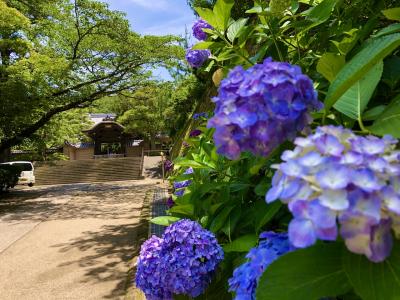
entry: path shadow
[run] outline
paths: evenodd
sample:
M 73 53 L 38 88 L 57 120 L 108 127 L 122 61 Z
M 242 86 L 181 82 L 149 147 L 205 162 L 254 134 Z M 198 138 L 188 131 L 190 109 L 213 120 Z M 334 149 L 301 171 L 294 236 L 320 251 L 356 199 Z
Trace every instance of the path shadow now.
M 140 202 L 136 205 L 132 202 L 136 198 L 144 197 L 145 193 L 154 188 L 154 184 L 147 184 L 132 186 L 117 186 L 97 184 L 87 184 L 76 186 L 66 186 L 50 187 L 39 191 L 35 194 L 31 192 L 24 194 L 16 194 L 7 199 L 0 201 L 0 220 L 15 222 L 27 220 L 32 221 L 40 221 L 48 219 L 67 220 L 73 219 L 92 218 L 111 219 L 130 218 L 137 215 L 141 208 Z
M 139 253 L 142 242 L 147 238 L 148 228 L 148 221 L 141 217 L 139 222 L 134 224 L 112 225 L 103 225 L 99 231 L 90 231 L 84 232 L 80 238 L 68 241 L 68 242 L 52 246 L 58 248 L 60 252 L 67 252 L 77 248 L 82 252 L 87 254 L 80 259 L 60 264 L 59 267 L 63 267 L 73 265 L 77 265 L 85 270 L 85 278 L 81 283 L 99 283 L 107 281 L 117 281 L 118 283 L 108 295 L 104 296 L 105 299 L 117 299 L 122 296 L 124 296 L 127 289 L 132 283 L 136 270 L 130 263 L 133 257 L 136 257 Z M 128 265 L 129 270 L 128 275 L 126 271 Z

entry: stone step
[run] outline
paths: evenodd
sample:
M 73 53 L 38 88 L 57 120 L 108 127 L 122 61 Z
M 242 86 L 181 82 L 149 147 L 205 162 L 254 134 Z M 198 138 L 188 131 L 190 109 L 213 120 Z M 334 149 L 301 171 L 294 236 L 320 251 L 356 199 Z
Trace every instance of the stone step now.
M 99 182 L 112 181 L 131 180 L 141 179 L 142 161 L 141 157 L 132 157 L 128 158 L 116 158 L 92 160 L 72 161 L 60 161 L 44 163 L 39 163 L 35 164 L 36 185 L 53 185 L 60 184 L 83 183 Z

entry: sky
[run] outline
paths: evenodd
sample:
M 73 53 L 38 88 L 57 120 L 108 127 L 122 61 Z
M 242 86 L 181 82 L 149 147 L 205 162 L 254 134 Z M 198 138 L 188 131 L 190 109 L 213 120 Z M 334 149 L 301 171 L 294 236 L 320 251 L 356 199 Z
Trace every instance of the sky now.
M 192 25 L 195 20 L 195 16 L 185 0 L 101 0 L 109 4 L 111 9 L 125 12 L 133 30 L 138 33 L 152 35 L 168 35 L 166 34 L 180 35 L 184 36 L 186 27 L 190 33 Z M 165 80 L 169 80 L 171 79 L 167 71 L 162 69 L 158 69 L 153 72 L 155 76 Z

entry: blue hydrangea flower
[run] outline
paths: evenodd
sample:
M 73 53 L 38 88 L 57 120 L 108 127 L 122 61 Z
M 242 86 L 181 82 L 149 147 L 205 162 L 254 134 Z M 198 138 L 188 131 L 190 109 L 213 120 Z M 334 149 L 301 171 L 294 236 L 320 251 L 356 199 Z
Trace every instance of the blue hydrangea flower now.
M 183 294 L 192 297 L 196 297 L 202 294 L 208 286 L 219 264 L 223 259 L 223 250 L 212 233 L 204 229 L 196 222 L 189 220 L 181 220 L 166 228 L 166 229 L 161 239 L 152 238 L 143 245 L 140 258 L 138 262 L 138 271 L 136 279 L 137 286 L 144 291 L 148 299 L 171 299 L 173 295 Z
M 193 182 L 190 180 L 187 180 L 179 182 L 174 182 L 173 185 L 175 189 L 179 189 L 184 188 L 190 185 Z
M 137 266 L 136 281 L 136 286 L 142 290 L 145 294 L 147 299 L 160 300 L 172 300 L 172 293 L 166 289 L 162 281 L 163 279 L 162 273 L 165 272 L 165 266 L 162 265 L 162 246 L 163 240 L 153 235 L 151 238 L 142 244 Z
M 187 168 L 183 174 L 188 175 L 193 174 L 194 173 L 194 169 L 192 167 L 188 167 L 190 168 Z
M 201 19 L 198 19 L 194 24 L 192 28 L 193 32 L 193 36 L 197 39 L 202 41 L 207 39 L 207 33 L 202 30 L 205 29 L 213 29 L 213 27 L 205 21 Z
M 309 77 L 303 74 L 298 66 L 293 66 L 288 63 L 276 62 L 269 58 L 262 63 L 245 70 L 240 66 L 233 69 L 220 85 L 218 96 L 212 99 L 216 103 L 215 115 L 208 121 L 208 127 L 215 127 L 214 140 L 218 148 L 218 152 L 232 159 L 238 158 L 241 152 L 249 151 L 256 155 L 268 155 L 275 148 L 286 140 L 293 140 L 296 136 L 297 132 L 302 131 L 311 122 L 310 111 L 322 109 L 323 104 L 318 101 L 317 94 Z
M 284 162 L 273 167 L 277 169 L 272 182 L 272 186 L 265 197 L 268 203 L 279 199 L 287 204 L 294 217 L 289 226 L 289 238 L 293 245 L 300 248 L 307 247 L 314 244 L 317 239 L 326 240 L 336 240 L 339 233 L 349 250 L 355 253 L 363 254 L 373 262 L 380 262 L 384 260 L 390 255 L 393 242 L 391 230 L 400 238 L 400 151 L 394 149 L 398 141 L 388 136 L 381 138 L 370 136 L 358 136 L 348 129 L 332 126 L 317 127 L 316 133 L 304 138 L 297 138 L 295 142 L 296 148 L 292 151 L 285 151 L 281 157 Z
M 208 113 L 206 112 L 200 112 L 202 113 L 198 113 L 194 114 L 192 118 L 195 120 L 197 120 L 201 118 L 208 118 Z
M 203 65 L 205 61 L 207 61 L 211 54 L 212 53 L 208 50 L 196 50 L 188 49 L 186 53 L 186 59 L 190 66 L 194 68 L 199 68 Z
M 263 232 L 260 236 L 260 241 L 259 246 L 252 249 L 250 251 L 246 256 L 249 260 L 234 270 L 233 277 L 229 279 L 229 291 L 236 293 L 235 300 L 254 300 L 256 299 L 255 295 L 258 282 L 259 279 L 268 266 L 282 255 L 295 249 L 289 244 L 288 233 Z

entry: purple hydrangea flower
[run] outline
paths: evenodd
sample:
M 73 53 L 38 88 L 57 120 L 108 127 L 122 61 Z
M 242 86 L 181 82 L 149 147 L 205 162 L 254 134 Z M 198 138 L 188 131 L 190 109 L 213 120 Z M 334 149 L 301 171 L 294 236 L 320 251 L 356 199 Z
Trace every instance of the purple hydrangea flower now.
M 172 196 L 171 196 L 167 199 L 166 204 L 168 207 L 168 208 L 172 208 L 175 204 L 174 200 L 173 200 Z
M 203 65 L 205 61 L 207 61 L 211 54 L 212 53 L 208 50 L 196 50 L 188 49 L 186 53 L 186 59 L 190 66 L 194 68 L 199 68 Z
M 310 111 L 321 109 L 323 105 L 317 98 L 317 94 L 309 77 L 303 74 L 298 66 L 293 66 L 288 63 L 274 62 L 271 58 L 267 58 L 262 64 L 258 64 L 246 70 L 239 66 L 233 69 L 220 85 L 218 96 L 212 99 L 216 103 L 215 115 L 208 121 L 208 127 L 215 127 L 214 140 L 218 148 L 218 152 L 232 159 L 238 158 L 241 152 L 249 151 L 256 155 L 267 155 L 285 140 L 293 140 L 298 132 L 306 128 L 311 121 Z
M 202 134 L 202 131 L 198 129 L 194 129 L 196 130 L 192 130 L 189 135 L 189 137 L 194 138 L 192 137 L 196 137 Z
M 207 33 L 202 30 L 205 29 L 213 29 L 213 27 L 205 21 L 201 19 L 198 19 L 194 24 L 192 28 L 193 32 L 193 36 L 197 39 L 202 41 L 207 39 Z
M 174 194 L 175 196 L 180 197 L 184 195 L 185 191 L 185 189 L 178 189 L 180 190 L 176 190 Z
M 184 188 L 190 185 L 193 182 L 190 180 L 187 180 L 179 182 L 174 182 L 173 185 L 175 189 L 179 189 Z
M 229 279 L 229 291 L 234 292 L 236 295 L 235 300 L 254 300 L 256 299 L 255 295 L 258 282 L 259 279 L 268 266 L 282 255 L 295 249 L 290 244 L 288 238 L 288 233 L 263 232 L 260 236 L 260 241 L 259 246 L 252 249 L 250 251 L 246 256 L 249 260 L 234 270 L 233 277 Z
M 147 299 L 162 300 L 172 300 L 172 293 L 167 289 L 165 287 L 162 282 L 162 272 L 164 272 L 164 266 L 162 266 L 162 246 L 163 240 L 153 235 L 150 239 L 143 243 L 138 260 L 136 278 L 136 286 L 142 290 L 145 294 Z
M 208 113 L 206 112 L 201 112 L 203 113 L 198 113 L 194 114 L 192 118 L 195 120 L 197 120 L 201 118 L 208 118 Z
M 192 167 L 188 167 L 190 168 L 187 168 L 183 174 L 188 175 L 193 174 L 194 173 L 194 169 Z
M 358 136 L 348 129 L 332 126 L 317 127 L 316 133 L 304 138 L 295 139 L 296 148 L 292 151 L 287 151 L 282 155 L 283 163 L 273 166 L 278 169 L 273 178 L 271 188 L 265 196 L 268 203 L 279 199 L 287 204 L 294 217 L 289 226 L 289 238 L 293 245 L 300 248 L 307 247 L 315 243 L 317 239 L 326 240 L 336 240 L 338 233 L 343 239 L 348 249 L 354 253 L 363 254 L 370 260 L 374 262 L 380 262 L 384 260 L 390 255 L 393 244 L 391 230 L 400 237 L 400 189 L 399 172 L 400 168 L 399 151 L 395 150 L 396 140 L 389 137 L 380 138 L 372 136 Z
M 181 220 L 166 228 L 166 229 L 161 239 L 153 237 L 143 245 L 138 264 L 138 272 L 136 276 L 136 282 L 138 287 L 144 291 L 148 299 L 163 299 L 167 300 L 172 299 L 173 295 L 183 294 L 192 297 L 196 297 L 203 293 L 208 286 L 219 264 L 223 259 L 223 250 L 215 238 L 214 234 L 204 229 L 196 222 L 189 220 Z
M 172 171 L 174 167 L 173 163 L 169 160 L 166 160 L 164 163 L 164 167 L 165 171 L 170 172 L 168 171 Z

